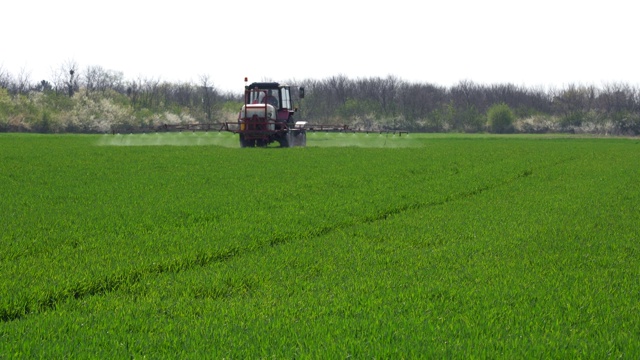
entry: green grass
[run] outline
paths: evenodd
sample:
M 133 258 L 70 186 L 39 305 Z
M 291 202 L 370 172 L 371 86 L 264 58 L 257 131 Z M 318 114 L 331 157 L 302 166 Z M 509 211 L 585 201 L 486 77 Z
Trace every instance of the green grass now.
M 636 358 L 640 353 L 640 247 L 638 243 L 640 216 L 640 142 L 636 139 L 604 139 L 537 136 L 443 135 L 309 134 L 308 148 L 239 149 L 232 134 L 187 133 L 107 136 L 0 134 L 0 202 L 2 229 L 0 241 L 0 357 L 101 357 L 260 358 L 264 357 L 449 358 Z

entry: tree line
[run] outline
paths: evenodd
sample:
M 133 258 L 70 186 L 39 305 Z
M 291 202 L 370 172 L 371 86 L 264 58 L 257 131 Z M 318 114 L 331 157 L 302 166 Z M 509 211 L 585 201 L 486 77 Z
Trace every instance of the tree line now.
M 605 84 L 601 86 L 570 84 L 560 89 L 522 86 L 511 84 L 479 84 L 469 80 L 463 80 L 450 87 L 404 81 L 393 76 L 367 78 L 352 80 L 342 74 L 321 80 L 306 80 L 302 82 L 310 95 L 304 101 L 303 113 L 306 117 L 330 122 L 339 119 L 352 125 L 367 128 L 375 125 L 387 128 L 399 128 L 417 131 L 442 132 L 448 131 L 467 132 L 482 132 L 490 129 L 488 115 L 490 109 L 497 105 L 506 106 L 513 115 L 513 124 L 503 130 L 534 133 L 555 132 L 579 132 L 636 135 L 640 134 L 640 89 L 636 86 L 620 83 Z
M 351 79 L 343 74 L 327 78 L 283 81 L 292 85 L 299 109 L 298 118 L 316 124 L 341 124 L 364 130 L 384 130 L 401 129 L 411 131 L 444 132 L 525 132 L 529 133 L 566 132 L 625 135 L 640 135 L 640 88 L 622 83 L 610 83 L 599 86 L 570 84 L 558 89 L 509 84 L 479 84 L 467 79 L 448 87 L 427 83 L 408 82 L 394 76 Z M 204 74 L 195 82 L 174 83 L 152 78 L 125 79 L 123 73 L 96 66 L 81 68 L 74 62 L 68 62 L 52 73 L 50 80 L 32 81 L 28 72 L 22 71 L 15 75 L 0 67 L 0 131 L 69 132 L 104 132 L 152 129 L 164 124 L 204 123 L 235 121 L 242 102 L 242 88 L 235 92 L 223 92 L 217 89 L 213 78 Z M 495 113 L 503 114 L 498 128 L 490 116 Z M 306 95 L 302 100 L 297 95 L 298 87 L 304 87 Z
M 74 62 L 68 62 L 52 73 L 51 80 L 31 81 L 29 74 L 22 71 L 15 76 L 0 67 L 0 131 L 69 132 L 90 133 L 94 132 L 129 131 L 153 128 L 163 124 L 174 124 L 217 121 L 228 112 L 227 107 L 239 107 L 241 95 L 222 92 L 215 88 L 209 75 L 201 75 L 198 82 L 173 83 L 154 78 L 125 79 L 122 72 L 105 69 L 99 66 L 89 66 L 82 69 Z

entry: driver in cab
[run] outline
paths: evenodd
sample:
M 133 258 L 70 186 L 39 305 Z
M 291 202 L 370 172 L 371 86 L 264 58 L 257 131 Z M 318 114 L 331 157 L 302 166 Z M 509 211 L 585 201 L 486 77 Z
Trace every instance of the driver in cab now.
M 277 109 L 278 107 L 278 100 L 276 96 L 272 93 L 272 90 L 268 90 L 267 94 L 264 97 L 260 103 L 269 104 L 273 106 Z

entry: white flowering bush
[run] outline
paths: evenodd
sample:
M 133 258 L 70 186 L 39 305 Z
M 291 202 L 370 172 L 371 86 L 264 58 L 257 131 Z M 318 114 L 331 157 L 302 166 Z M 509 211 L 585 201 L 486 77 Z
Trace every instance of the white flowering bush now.
M 74 106 L 72 110 L 66 114 L 64 120 L 65 130 L 71 132 L 110 132 L 114 128 L 130 126 L 134 125 L 134 118 L 132 108 L 116 104 L 109 97 L 93 97 L 84 92 L 74 94 Z

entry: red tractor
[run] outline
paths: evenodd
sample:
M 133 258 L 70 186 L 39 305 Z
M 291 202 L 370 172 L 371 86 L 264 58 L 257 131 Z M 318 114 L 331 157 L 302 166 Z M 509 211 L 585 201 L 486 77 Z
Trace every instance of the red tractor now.
M 241 147 L 264 147 L 274 142 L 278 142 L 281 147 L 306 146 L 306 122 L 294 121 L 294 115 L 297 110 L 293 105 L 290 87 L 273 82 L 255 82 L 245 87 L 244 104 L 239 115 L 239 126 L 238 130 Z M 304 98 L 304 88 L 300 88 L 299 97 Z

